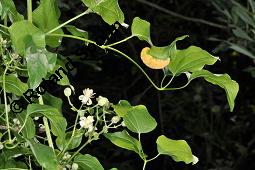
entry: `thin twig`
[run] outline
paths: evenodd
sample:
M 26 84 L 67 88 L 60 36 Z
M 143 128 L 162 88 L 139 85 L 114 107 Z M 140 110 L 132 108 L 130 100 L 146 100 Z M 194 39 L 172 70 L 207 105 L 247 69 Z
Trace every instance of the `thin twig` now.
M 180 14 L 167 9 L 160 6 L 156 4 L 149 2 L 145 0 L 135 0 L 138 2 L 142 3 L 146 5 L 154 8 L 158 10 L 166 13 L 172 16 L 183 19 L 189 21 L 199 23 L 205 24 L 210 26 L 222 29 L 228 29 L 228 27 L 217 23 L 215 23 L 208 21 L 198 18 L 196 18 L 185 16 Z

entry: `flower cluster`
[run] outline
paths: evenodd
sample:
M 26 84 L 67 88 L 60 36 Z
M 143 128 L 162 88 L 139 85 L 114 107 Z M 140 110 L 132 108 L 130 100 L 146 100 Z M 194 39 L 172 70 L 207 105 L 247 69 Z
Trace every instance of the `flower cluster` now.
M 122 121 L 121 123 L 121 118 L 114 113 L 113 111 L 109 110 L 109 109 L 111 105 L 109 101 L 106 97 L 100 96 L 99 95 L 96 99 L 97 104 L 96 102 L 93 106 L 93 102 L 92 99 L 95 98 L 96 93 L 94 93 L 93 89 L 87 88 L 83 89 L 83 94 L 79 96 L 79 100 L 80 100 L 82 104 L 80 108 L 81 109 L 76 109 L 72 103 L 71 102 L 69 97 L 72 95 L 72 91 L 74 91 L 74 90 L 73 86 L 72 89 L 68 87 L 64 91 L 65 96 L 67 96 L 69 100 L 69 104 L 72 106 L 72 110 L 76 111 L 78 113 L 77 116 L 79 116 L 79 124 L 81 129 L 85 129 L 85 136 L 87 136 L 91 133 L 93 135 L 97 135 L 96 129 L 97 130 L 98 130 L 97 125 L 99 124 L 104 126 L 105 127 L 101 127 L 104 131 L 104 133 L 108 131 L 109 128 L 116 128 L 120 126 L 125 126 L 124 122 Z

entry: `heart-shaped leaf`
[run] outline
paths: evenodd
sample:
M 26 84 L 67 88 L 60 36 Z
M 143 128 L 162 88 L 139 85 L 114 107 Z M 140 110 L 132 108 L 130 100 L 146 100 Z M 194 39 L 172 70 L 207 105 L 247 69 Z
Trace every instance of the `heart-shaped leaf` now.
M 161 154 L 171 156 L 174 161 L 178 162 L 182 161 L 188 164 L 193 162 L 193 157 L 192 152 L 189 146 L 186 141 L 182 140 L 173 140 L 168 138 L 163 135 L 159 136 L 156 142 L 157 144 L 158 153 Z
M 77 155 L 74 159 L 74 163 L 77 163 L 79 165 L 79 169 L 90 170 L 104 170 L 103 166 L 101 164 L 96 157 L 94 157 L 88 154 L 84 154 L 86 155 Z
M 30 88 L 34 89 L 39 86 L 42 81 L 42 78 L 45 78 L 47 74 L 47 72 L 53 71 L 54 68 L 56 63 L 57 57 L 57 55 L 53 53 L 48 52 L 46 49 L 35 49 L 31 47 L 27 49 L 26 52 L 25 56 L 27 61 L 27 66 L 29 78 L 29 84 Z
M 13 93 L 17 95 L 17 96 L 21 96 L 27 91 L 28 87 L 26 83 L 24 83 L 17 77 L 13 74 L 10 74 L 5 76 L 5 87 L 7 92 L 9 93 Z M 2 88 L 3 84 L 3 76 L 0 76 L 0 85 Z
M 83 3 L 89 8 L 93 11 L 100 15 L 104 21 L 110 25 L 114 24 L 115 22 L 119 22 L 120 24 L 124 23 L 124 15 L 122 11 L 119 6 L 118 1 L 119 0 L 82 0 Z
M 231 79 L 231 77 L 227 74 L 214 74 L 206 70 L 201 70 L 193 73 L 190 78 L 190 81 L 196 78 L 201 77 L 202 77 L 207 81 L 215 85 L 217 85 L 224 89 L 227 95 L 227 99 L 230 107 L 230 111 L 233 111 L 235 102 L 235 99 L 239 90 L 239 86 L 237 82 Z
M 124 131 L 121 132 L 109 133 L 104 134 L 104 136 L 108 139 L 114 144 L 119 147 L 122 148 L 133 151 L 140 155 L 140 154 L 144 152 L 142 152 L 142 147 L 140 142 L 136 139 L 131 136 L 130 136 L 128 132 L 124 130 Z
M 128 110 L 132 108 L 132 107 L 128 101 L 124 100 L 120 100 L 118 104 L 111 106 L 115 109 L 114 110 L 119 117 L 124 117 L 124 116 L 128 111 Z
M 49 146 L 34 142 L 31 138 L 31 140 L 27 140 L 28 143 L 33 153 L 33 154 L 38 162 L 43 168 L 48 169 L 54 170 L 59 169 L 56 167 L 58 167 L 57 163 L 57 159 L 54 153 L 52 148 L 49 147 Z
M 142 105 L 138 105 L 140 106 L 135 106 L 128 110 L 128 112 L 124 115 L 123 119 L 128 129 L 136 133 L 146 133 L 150 132 L 156 128 L 157 124 L 156 120 L 150 115 L 146 107 Z
M 171 71 L 173 75 L 178 75 L 185 72 L 192 72 L 200 70 L 206 65 L 213 65 L 218 59 L 218 58 L 213 56 L 206 51 L 201 49 L 201 48 L 194 46 L 190 46 L 189 48 L 182 50 L 177 50 L 176 55 L 174 58 L 171 58 L 171 63 L 168 67 L 170 71 Z
M 33 21 L 38 28 L 39 28 L 45 32 L 45 33 L 58 26 L 59 26 L 59 20 L 58 22 L 60 15 L 60 11 L 57 5 L 56 0 L 40 0 L 40 4 L 33 12 Z M 61 43 L 61 37 L 52 37 L 48 36 L 47 38 L 46 36 L 46 44 L 52 47 L 58 47 Z M 63 33 L 62 29 L 59 29 L 52 33 L 60 34 L 64 34 Z
M 132 35 L 137 37 L 141 40 L 144 40 L 147 41 L 151 46 L 152 44 L 150 33 L 150 23 L 145 20 L 140 19 L 139 17 L 135 17 L 134 19 L 131 27 Z
M 41 48 L 43 48 L 46 46 L 45 39 L 45 35 L 41 30 L 36 27 L 31 23 L 28 21 L 24 20 L 22 21 L 16 22 L 11 25 L 8 30 L 9 31 L 12 42 L 13 45 L 16 52 L 21 55 L 24 55 L 27 47 L 34 46 Z
M 56 136 L 65 136 L 65 132 L 66 130 L 67 124 L 66 120 L 56 108 L 47 105 L 33 104 L 29 104 L 27 108 L 27 114 L 33 116 L 33 115 L 36 116 L 40 115 L 44 116 L 48 118 L 50 122 L 51 128 L 52 133 Z

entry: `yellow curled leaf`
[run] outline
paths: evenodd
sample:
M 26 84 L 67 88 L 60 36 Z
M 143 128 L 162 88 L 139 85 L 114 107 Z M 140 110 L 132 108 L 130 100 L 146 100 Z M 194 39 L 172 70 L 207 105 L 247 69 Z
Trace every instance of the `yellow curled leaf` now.
M 152 69 L 162 69 L 167 66 L 170 62 L 170 58 L 164 60 L 162 59 L 158 59 L 148 54 L 148 51 L 151 49 L 148 47 L 146 47 L 142 49 L 141 54 L 141 59 L 146 66 Z

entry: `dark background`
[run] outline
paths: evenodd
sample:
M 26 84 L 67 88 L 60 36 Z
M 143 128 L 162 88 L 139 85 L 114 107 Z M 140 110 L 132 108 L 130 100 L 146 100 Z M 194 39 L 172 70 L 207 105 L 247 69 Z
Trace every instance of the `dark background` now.
M 134 0 L 119 0 L 120 6 L 124 13 L 126 18 L 125 22 L 131 25 L 133 18 L 137 16 L 150 22 L 151 26 L 152 39 L 155 45 L 161 46 L 170 44 L 176 37 L 188 34 L 190 38 L 178 43 L 178 47 L 183 48 L 193 45 L 199 46 L 213 54 L 219 56 L 221 60 L 214 66 L 206 68 L 215 73 L 227 73 L 240 84 L 240 89 L 236 102 L 234 112 L 229 112 L 225 91 L 219 87 L 210 84 L 200 79 L 194 81 L 183 90 L 164 92 L 160 92 L 154 89 L 138 69 L 127 60 L 122 57 L 110 52 L 106 53 L 92 46 L 86 47 L 80 42 L 64 39 L 64 44 L 58 50 L 63 56 L 70 56 L 74 59 L 85 56 L 86 60 L 82 63 L 77 61 L 78 67 L 70 79 L 78 94 L 85 88 L 92 88 L 99 95 L 108 97 L 111 102 L 116 103 L 122 99 L 128 100 L 134 105 L 142 104 L 146 105 L 152 116 L 156 118 L 158 123 L 157 129 L 149 134 L 142 135 L 142 140 L 146 153 L 151 157 L 157 155 L 155 142 L 159 134 L 163 134 L 172 139 L 185 139 L 190 145 L 195 156 L 199 157 L 199 163 L 193 166 L 175 162 L 169 157 L 161 156 L 157 159 L 149 163 L 147 169 L 178 170 L 250 170 L 255 169 L 255 138 L 254 133 L 255 109 L 254 92 L 253 88 L 255 80 L 249 72 L 243 70 L 250 66 L 254 66 L 253 60 L 226 48 L 217 53 L 213 53 L 219 42 L 207 40 L 216 36 L 227 40 L 231 35 L 231 30 L 208 25 L 191 19 L 180 18 Z M 136 154 L 116 147 L 104 138 L 95 142 L 82 153 L 90 153 L 98 158 L 106 170 L 115 167 L 121 170 L 141 169 L 143 163 Z M 219 14 L 209 0 L 194 0 L 190 1 L 184 0 L 151 0 L 150 2 L 164 8 L 185 16 L 206 20 L 226 26 L 218 20 Z M 89 32 L 90 38 L 102 43 L 112 31 L 112 27 L 104 23 L 101 18 L 95 15 L 88 15 L 71 24 Z M 59 4 L 62 12 L 61 21 L 65 21 L 81 12 L 86 8 L 78 1 L 61 0 Z M 149 45 L 135 38 L 117 47 L 133 58 L 145 68 L 138 57 L 142 48 Z M 113 42 L 130 35 L 130 31 L 120 27 L 108 42 Z M 162 77 L 162 72 L 145 69 L 155 82 L 159 82 Z M 71 121 L 74 117 L 68 108 L 63 107 L 64 113 Z M 185 77 L 181 77 L 175 80 L 174 87 L 185 83 Z M 18 2 L 20 10 L 24 9 L 24 3 Z

